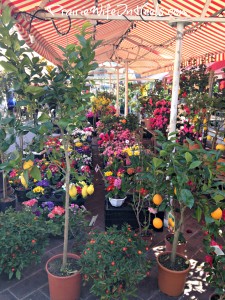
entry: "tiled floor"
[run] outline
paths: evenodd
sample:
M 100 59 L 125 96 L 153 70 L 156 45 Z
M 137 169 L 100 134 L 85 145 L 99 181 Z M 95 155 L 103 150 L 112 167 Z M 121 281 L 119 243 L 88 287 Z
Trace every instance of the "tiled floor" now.
M 204 258 L 204 254 L 201 249 L 202 245 L 202 234 L 196 221 L 191 216 L 191 211 L 187 211 L 186 218 L 186 228 L 190 233 L 185 232 L 185 236 L 188 241 L 187 248 L 187 256 L 191 259 L 192 268 L 186 284 L 184 294 L 179 297 L 170 297 L 160 292 L 157 285 L 157 267 L 156 265 L 152 268 L 150 277 L 145 279 L 139 286 L 138 291 L 138 296 L 130 299 L 151 300 L 181 299 L 200 300 L 207 300 L 212 292 L 213 290 L 208 287 L 205 281 L 205 277 L 201 267 Z M 40 264 L 38 265 L 31 266 L 24 271 L 22 279 L 19 281 L 15 279 L 10 281 L 4 276 L 0 276 L 0 300 L 48 300 L 49 298 L 47 275 L 45 271 L 45 264 L 48 258 L 55 254 L 62 252 L 62 245 L 63 241 L 60 239 L 51 239 L 50 244 Z M 95 191 L 94 195 L 87 200 L 86 206 L 93 214 L 98 216 L 95 226 L 103 230 L 105 225 L 104 216 L 104 189 L 99 172 L 94 177 Z M 167 232 L 167 228 L 164 228 L 163 232 L 154 232 L 152 248 L 150 254 L 154 261 L 154 255 L 163 250 L 164 241 L 163 240 Z M 97 298 L 90 294 L 88 287 L 82 287 L 81 300 L 95 300 Z M 96 145 L 93 145 L 93 155 L 94 167 L 98 162 L 98 155 Z M 65 295 L 65 300 L 67 300 Z

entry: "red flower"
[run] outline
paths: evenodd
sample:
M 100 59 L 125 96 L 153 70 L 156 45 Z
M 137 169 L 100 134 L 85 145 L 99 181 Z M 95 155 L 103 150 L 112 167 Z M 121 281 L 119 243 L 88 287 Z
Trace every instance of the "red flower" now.
M 213 257 L 210 255 L 206 255 L 205 258 L 205 262 L 208 263 L 212 268 L 213 261 Z
M 225 222 L 225 208 L 222 213 L 222 218 Z

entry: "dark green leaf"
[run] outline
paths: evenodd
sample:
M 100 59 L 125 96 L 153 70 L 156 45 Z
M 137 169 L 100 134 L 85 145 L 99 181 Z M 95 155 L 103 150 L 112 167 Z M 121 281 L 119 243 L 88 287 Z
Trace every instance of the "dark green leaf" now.
M 187 207 L 192 208 L 194 204 L 194 198 L 190 190 L 186 189 L 181 189 L 180 194 L 180 198 L 183 204 L 184 203 Z
M 31 177 L 37 180 L 38 181 L 42 180 L 41 179 L 41 174 L 40 170 L 37 166 L 33 166 L 30 172 Z
M 6 72 L 10 72 L 8 73 L 14 72 L 18 73 L 18 72 L 17 68 L 8 62 L 4 61 L 0 61 L 0 65 L 4 68 Z

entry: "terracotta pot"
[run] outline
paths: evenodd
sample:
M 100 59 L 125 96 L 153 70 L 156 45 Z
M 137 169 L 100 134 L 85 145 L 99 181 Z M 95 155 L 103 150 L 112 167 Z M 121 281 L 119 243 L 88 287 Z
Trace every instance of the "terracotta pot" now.
M 63 254 L 58 254 L 49 259 L 46 264 L 46 271 L 48 275 L 49 288 L 50 294 L 50 299 L 53 300 L 77 300 L 80 298 L 81 286 L 81 275 L 80 273 L 76 273 L 69 276 L 63 277 L 58 276 L 54 275 L 49 272 L 48 267 L 49 263 L 53 261 L 58 258 L 62 258 Z M 71 253 L 68 253 L 68 257 L 77 260 L 79 259 L 79 256 Z
M 158 255 L 156 259 L 157 260 L 158 268 L 158 284 L 160 291 L 170 296 L 176 297 L 181 295 L 183 293 L 186 281 L 187 276 L 191 267 L 190 263 L 188 268 L 182 271 L 176 271 L 168 269 L 162 265 L 159 261 L 159 258 L 163 255 L 167 254 L 171 254 L 171 252 L 163 252 Z M 186 261 L 186 256 L 179 254 L 179 256 L 184 258 Z
M 168 239 L 173 236 L 172 232 L 171 234 L 167 234 L 164 240 L 165 242 L 166 251 L 172 251 L 172 244 Z M 180 254 L 185 255 L 186 245 L 188 243 L 184 242 L 186 243 L 181 243 L 177 245 L 177 253 Z

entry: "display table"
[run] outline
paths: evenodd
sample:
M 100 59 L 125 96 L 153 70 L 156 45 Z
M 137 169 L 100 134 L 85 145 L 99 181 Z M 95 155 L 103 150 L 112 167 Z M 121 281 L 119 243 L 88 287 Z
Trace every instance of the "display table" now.
M 138 227 L 138 223 L 136 219 L 135 214 L 133 210 L 131 204 L 132 199 L 129 196 L 125 201 L 123 205 L 120 207 L 113 207 L 109 202 L 107 198 L 105 201 L 105 228 L 110 227 L 114 225 L 117 225 L 119 229 L 124 223 L 128 223 L 132 228 L 133 229 L 137 229 Z M 156 215 L 158 217 L 163 221 L 164 219 L 164 212 L 158 212 Z M 151 229 L 155 230 L 153 231 L 158 231 L 162 232 L 164 228 L 158 229 L 154 228 L 151 223 L 150 228 Z M 142 213 L 140 217 L 141 217 L 142 222 L 144 219 L 144 214 Z M 155 215 L 153 214 L 151 214 L 151 219 L 152 221 Z

